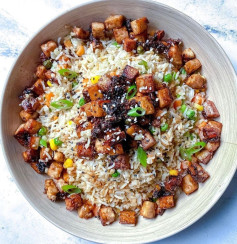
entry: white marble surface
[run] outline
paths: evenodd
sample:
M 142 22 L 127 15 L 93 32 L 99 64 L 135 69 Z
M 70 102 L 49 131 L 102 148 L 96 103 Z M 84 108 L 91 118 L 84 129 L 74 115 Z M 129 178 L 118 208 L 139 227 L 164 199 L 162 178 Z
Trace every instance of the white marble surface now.
M 89 242 L 72 236 L 55 227 L 38 214 L 21 195 L 8 171 L 2 152 L 0 152 L 1 165 L 0 178 L 0 243 L 5 244 L 17 243 L 22 244 L 61 243 L 69 244 L 78 243 L 91 243 Z M 84 1 L 80 0 L 69 1 L 65 0 L 36 0 L 38 1 L 26 0 L 22 1 L 16 0 L 0 1 L 0 54 L 1 80 L 0 91 L 1 91 L 8 72 L 10 68 L 23 46 L 38 29 L 61 13 Z M 224 194 L 214 207 L 201 219 L 190 227 L 180 233 L 159 242 L 163 244 L 176 243 L 188 244 L 190 243 L 194 244 L 203 243 L 210 244 L 214 243 L 233 244 L 237 243 L 237 193 L 236 189 L 237 181 L 237 174 Z M 215 37 L 225 50 L 237 71 L 237 0 L 185 0 L 181 1 L 173 0 L 159 0 L 161 2 L 171 6 L 189 15 L 202 25 Z

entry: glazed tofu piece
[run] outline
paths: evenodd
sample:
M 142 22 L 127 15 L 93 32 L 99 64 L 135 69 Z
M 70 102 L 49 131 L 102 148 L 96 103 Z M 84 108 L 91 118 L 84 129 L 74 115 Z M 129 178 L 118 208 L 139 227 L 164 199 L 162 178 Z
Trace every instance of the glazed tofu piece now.
M 30 137 L 29 144 L 29 148 L 34 150 L 38 150 L 40 141 L 40 137 L 35 136 L 31 136 L 33 137 Z
M 141 17 L 143 18 L 140 18 L 131 22 L 131 27 L 134 34 L 135 35 L 141 34 L 142 33 L 147 30 L 149 21 L 148 20 L 146 17 Z
M 179 176 L 169 176 L 166 180 L 164 184 L 166 190 L 172 193 L 181 185 L 181 177 Z
M 91 203 L 87 201 L 88 202 L 85 202 L 80 208 L 79 206 L 78 212 L 78 216 L 81 218 L 88 219 L 93 217 L 94 216 L 93 212 L 93 208 L 94 208 L 92 204 Z
M 108 90 L 112 83 L 110 76 L 106 75 L 102 75 L 104 76 L 101 76 L 97 84 L 99 88 L 102 92 L 104 92 Z
M 53 160 L 57 161 L 58 162 L 63 163 L 65 158 L 64 154 L 61 152 L 54 152 Z
M 198 184 L 190 174 L 187 174 L 187 175 L 183 177 L 182 184 L 182 189 L 186 195 L 189 195 L 194 192 L 198 189 Z
M 87 103 L 81 107 L 81 110 L 85 112 L 87 116 L 88 117 L 92 117 L 90 116 L 97 117 L 104 117 L 106 114 L 102 107 L 104 103 L 108 102 L 110 101 L 97 100 L 96 101 L 92 101 L 88 103 Z
M 166 196 L 160 197 L 157 201 L 157 205 L 162 209 L 166 209 L 173 208 L 175 205 L 174 200 L 174 196 L 172 195 L 168 196 Z
M 136 97 L 132 99 L 136 101 L 137 101 L 140 106 L 141 107 L 146 111 L 145 114 L 148 115 L 153 114 L 155 113 L 155 109 L 151 99 L 149 96 L 136 96 Z
M 189 60 L 189 61 L 185 63 L 184 68 L 187 73 L 187 74 L 191 74 L 198 70 L 201 66 L 202 66 L 200 62 L 196 57 L 195 59 Z
M 23 109 L 20 113 L 20 115 L 21 119 L 25 122 L 29 120 L 30 119 L 36 119 L 37 118 L 39 114 L 37 112 L 29 113 L 24 110 Z
M 133 138 L 135 137 L 135 134 L 144 134 L 145 131 L 139 126 L 134 124 L 135 125 L 130 126 L 126 131 L 127 134 Z
M 199 162 L 205 164 L 207 164 L 212 158 L 213 157 L 213 153 L 208 151 L 209 150 L 205 150 L 205 149 L 201 151 L 196 155 L 196 156 Z
M 87 88 L 88 92 L 89 95 L 91 100 L 94 101 L 100 99 L 104 98 L 103 97 L 103 95 L 100 90 L 98 84 L 96 84 L 91 86 L 90 86 Z
M 141 145 L 144 150 L 148 150 L 148 149 L 156 144 L 156 140 L 154 138 L 151 134 L 150 132 L 146 131 L 144 135 L 144 137 L 141 141 Z
M 193 74 L 189 77 L 188 78 L 186 82 L 187 85 L 194 89 L 200 89 L 204 88 L 206 83 L 206 79 L 202 76 L 199 74 Z
M 77 144 L 76 148 L 78 157 L 84 157 L 93 158 L 94 154 L 94 147 L 90 145 L 87 149 L 85 146 L 87 145 L 84 143 L 80 143 L 78 144 Z
M 47 179 L 46 181 L 45 179 L 45 192 L 49 200 L 50 199 L 52 201 L 56 201 L 57 195 L 58 192 L 59 194 L 59 191 L 57 187 L 56 186 L 55 182 L 51 179 Z
M 54 51 L 57 47 L 57 46 L 56 42 L 55 42 L 51 40 L 52 41 L 49 41 L 41 45 L 41 49 L 45 55 L 46 57 L 50 57 L 50 53 Z
M 209 141 L 216 142 L 220 140 L 221 133 L 222 129 L 222 123 L 215 121 L 208 121 L 208 123 L 204 123 L 206 124 L 200 128 L 199 126 L 199 136 L 202 141 L 204 141 L 208 142 Z
M 181 68 L 183 62 L 182 61 L 182 54 L 178 45 L 173 45 L 175 46 L 171 46 L 168 52 L 168 56 L 170 60 L 170 61 L 175 67 L 179 69 L 180 68 Z
M 69 183 L 69 175 L 66 169 L 64 169 L 62 175 L 62 177 L 65 183 Z
M 53 159 L 53 151 L 49 148 L 42 147 L 40 150 L 40 159 L 47 162 Z
M 44 93 L 45 87 L 44 80 L 40 79 L 39 79 L 33 84 L 32 89 L 37 95 L 42 95 Z
M 203 168 L 202 166 L 197 163 L 193 163 L 193 164 L 197 171 L 197 181 L 201 183 L 205 182 L 210 176 Z
M 139 42 L 146 42 L 148 34 L 147 36 L 147 31 L 146 29 L 143 33 L 136 35 L 132 32 L 130 32 L 130 38 L 135 40 Z
M 37 110 L 40 105 L 40 104 L 37 98 L 35 98 L 32 96 L 28 96 L 28 97 L 24 99 L 21 103 L 21 107 L 28 113 L 32 114 Z
M 91 26 L 92 32 L 93 37 L 97 39 L 104 39 L 105 37 L 105 27 L 104 23 L 98 22 L 92 22 Z
M 35 172 L 39 174 L 40 174 L 44 173 L 40 171 L 38 166 L 40 165 L 36 162 L 31 162 L 30 165 L 32 168 L 32 170 L 33 168 Z
M 121 27 L 123 28 L 119 28 L 113 29 L 113 33 L 116 41 L 117 43 L 122 44 L 125 39 L 128 38 L 129 38 L 128 32 L 126 27 Z
M 129 156 L 127 155 L 119 155 L 113 160 L 114 164 L 114 169 L 118 169 L 125 170 L 131 169 L 130 168 Z
M 159 104 L 160 108 L 163 108 L 169 106 L 172 102 L 173 100 L 170 92 L 168 88 L 164 88 L 159 90 L 158 91 L 157 97 L 159 98 Z
M 182 53 L 182 57 L 184 62 L 186 62 L 190 60 L 195 58 L 196 56 L 194 52 L 193 52 L 191 48 L 189 48 L 185 49 Z
M 124 46 L 123 46 L 125 51 L 130 52 L 131 52 L 135 49 L 136 49 L 137 44 L 135 40 L 129 38 L 125 38 L 127 39 L 124 39 Z
M 39 122 L 33 119 L 29 119 L 25 124 L 24 127 L 25 131 L 29 133 L 29 134 L 33 134 L 37 133 L 42 126 L 43 125 Z
M 145 218 L 146 218 L 150 219 L 155 218 L 156 214 L 156 203 L 148 201 L 144 201 L 142 206 L 141 208 L 140 215 L 144 217 Z
M 63 170 L 63 165 L 60 163 L 55 161 L 53 162 L 52 162 L 48 170 L 47 174 L 51 177 L 55 179 L 59 179 Z
M 89 38 L 89 32 L 84 30 L 83 28 L 75 27 L 74 27 L 72 31 L 75 33 L 76 37 L 78 37 L 80 39 L 84 39 L 84 40 Z
M 123 71 L 122 75 L 125 79 L 131 83 L 134 81 L 139 74 L 139 73 L 138 69 L 135 68 L 131 66 L 127 65 L 126 65 Z
M 65 199 L 66 209 L 70 211 L 76 210 L 83 205 L 83 201 L 80 194 L 72 194 L 68 196 Z
M 211 100 L 206 100 L 206 101 L 203 105 L 204 109 L 203 114 L 204 117 L 209 119 L 212 118 L 216 118 L 220 116 L 219 112 L 216 107 L 214 103 L 215 102 L 209 101 Z
M 105 26 L 107 30 L 111 30 L 115 28 L 121 28 L 123 25 L 124 20 L 124 16 L 122 15 L 111 15 L 105 20 L 104 24 L 105 22 Z
M 194 97 L 192 98 L 192 102 L 197 104 L 202 105 L 204 103 L 205 99 L 205 97 L 200 93 L 196 93 Z
M 113 146 L 108 145 L 105 141 L 104 139 L 98 139 L 97 137 L 95 144 L 95 151 L 98 153 L 113 155 L 119 155 L 124 153 L 124 152 L 123 148 L 121 144 L 117 144 Z
M 219 147 L 220 146 L 220 142 L 218 141 L 216 142 L 208 142 L 205 147 L 205 149 L 206 149 L 210 152 L 215 152 Z
M 81 132 L 88 130 L 93 128 L 93 124 L 92 123 L 88 121 L 89 122 L 86 122 L 80 125 L 78 125 L 76 131 L 79 138 L 81 137 Z
M 27 147 L 29 146 L 30 135 L 29 134 L 25 129 L 25 124 L 21 124 L 16 131 L 14 135 L 14 136 L 17 140 L 22 146 Z
M 126 138 L 126 135 L 124 131 L 122 131 L 119 127 L 115 127 L 117 128 L 112 129 L 107 132 L 106 133 L 104 137 L 104 139 L 108 145 L 114 145 L 121 142 L 122 141 Z
M 102 43 L 102 42 L 97 39 L 93 39 L 91 43 L 93 50 L 94 53 L 96 49 L 98 49 L 102 50 L 104 47 Z
M 139 92 L 144 94 L 153 92 L 155 91 L 155 84 L 154 79 L 152 74 L 143 74 L 145 75 L 141 75 L 136 78 L 136 83 L 137 89 Z
M 102 206 L 99 211 L 99 215 L 101 222 L 103 226 L 108 225 L 114 222 L 116 218 L 115 212 L 113 211 L 112 207 Z
M 39 157 L 39 151 L 37 150 L 27 149 L 29 150 L 24 151 L 22 154 L 24 161 L 28 163 L 33 162 L 34 162 L 38 161 Z
M 121 211 L 120 214 L 119 219 L 119 223 L 122 224 L 127 224 L 133 226 L 137 225 L 136 224 L 136 215 L 135 211 Z
M 36 72 L 36 76 L 40 79 L 45 79 L 45 74 L 47 70 L 43 65 L 38 65 L 40 66 L 37 66 Z

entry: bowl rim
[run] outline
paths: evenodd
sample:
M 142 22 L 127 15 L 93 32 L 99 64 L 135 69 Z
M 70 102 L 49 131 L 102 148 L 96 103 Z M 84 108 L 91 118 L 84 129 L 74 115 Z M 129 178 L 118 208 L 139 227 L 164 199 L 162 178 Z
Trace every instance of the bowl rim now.
M 59 19 L 70 12 L 83 6 L 92 5 L 99 2 L 102 3 L 110 2 L 112 0 L 90 0 L 78 4 L 65 10 L 56 17 L 46 22 L 43 26 L 38 29 L 33 34 L 20 51 L 19 55 L 17 57 L 12 64 L 9 70 L 6 78 L 4 84 L 1 94 L 0 108 L 1 124 L 0 129 L 1 143 L 1 147 L 7 167 L 17 187 L 21 193 L 33 209 L 45 219 L 60 229 L 78 238 L 89 241 L 92 241 L 96 243 L 102 243 L 93 238 L 89 236 L 85 238 L 77 235 L 68 229 L 62 226 L 50 219 L 42 210 L 38 209 L 34 202 L 30 199 L 24 191 L 19 182 L 16 180 L 17 176 L 12 167 L 10 163 L 10 159 L 6 152 L 6 143 L 4 139 L 3 121 L 3 117 L 2 113 L 4 104 L 2 103 L 5 99 L 6 94 L 5 93 L 10 78 L 19 59 L 23 54 L 29 43 L 41 32 L 50 24 L 55 21 Z M 137 0 L 137 1 L 150 4 L 155 4 L 176 13 L 192 22 L 192 24 L 195 24 L 206 33 L 209 38 L 218 46 L 219 50 L 225 58 L 232 73 L 235 78 L 235 84 L 237 88 L 237 74 L 230 59 L 222 47 L 214 37 L 200 24 L 195 20 L 186 14 L 179 10 L 175 8 L 165 4 L 159 2 L 154 0 Z M 214 206 L 224 193 L 228 187 L 230 183 L 233 178 L 237 168 L 237 160 L 232 163 L 235 164 L 235 168 L 229 178 L 225 186 L 220 191 L 216 193 L 213 200 L 211 204 L 207 207 L 195 218 L 186 225 L 178 230 L 171 231 L 163 237 L 159 238 L 149 238 L 149 240 L 142 243 L 148 243 L 164 239 L 174 235 L 180 232 L 189 227 L 199 220 Z M 120 0 L 120 2 L 126 2 L 126 0 Z M 141 243 L 137 241 L 132 243 Z

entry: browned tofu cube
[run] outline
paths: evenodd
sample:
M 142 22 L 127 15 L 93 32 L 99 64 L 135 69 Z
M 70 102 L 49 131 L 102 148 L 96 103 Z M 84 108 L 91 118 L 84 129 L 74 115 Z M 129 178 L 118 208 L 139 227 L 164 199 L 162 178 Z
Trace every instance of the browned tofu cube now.
M 205 164 L 207 164 L 212 158 L 213 157 L 213 153 L 208 151 L 209 150 L 205 150 L 205 149 L 201 151 L 196 155 L 196 156 L 199 162 Z
M 47 162 L 53 159 L 53 151 L 49 148 L 42 147 L 40 150 L 40 159 Z
M 129 38 L 125 38 L 127 39 L 124 39 L 124 46 L 123 46 L 125 51 L 130 52 L 134 50 L 135 48 L 136 50 L 136 46 L 137 44 L 135 40 Z
M 136 82 L 137 90 L 142 93 L 147 93 L 154 92 L 155 90 L 155 84 L 154 79 L 152 74 L 143 74 L 145 75 L 140 75 L 140 76 L 136 78 Z
M 30 137 L 29 144 L 29 148 L 34 150 L 38 150 L 40 141 L 40 137 L 35 136 L 31 136 L 33 137 Z
M 159 204 L 157 205 L 162 209 L 166 209 L 173 208 L 175 205 L 174 200 L 174 196 L 172 195 L 168 196 L 166 196 L 162 197 L 157 200 Z
M 54 51 L 57 47 L 57 46 L 56 42 L 52 41 L 49 41 L 41 45 L 41 49 L 45 55 L 46 57 L 50 57 L 50 53 Z
M 43 174 L 42 173 L 39 169 L 38 164 L 37 162 L 31 162 L 30 165 L 32 168 L 32 170 L 33 168 L 35 172 L 39 174 Z
M 55 179 L 59 179 L 63 170 L 63 166 L 62 164 L 55 161 L 53 162 L 52 162 L 48 170 L 47 174 L 51 177 Z
M 25 129 L 25 124 L 21 124 L 16 131 L 14 135 L 14 136 L 17 140 L 22 146 L 27 147 L 29 146 L 30 135 L 29 134 Z
M 134 226 L 136 225 L 136 215 L 135 211 L 121 211 L 120 214 L 119 219 L 119 223 L 122 224 L 128 224 Z
M 155 34 L 157 38 L 157 40 L 161 41 L 162 39 L 165 35 L 165 34 L 164 30 L 158 30 Z
M 84 203 L 78 210 L 78 216 L 81 218 L 88 219 L 93 217 L 94 216 L 93 211 L 93 205 L 89 202 L 88 201 Z
M 209 119 L 210 118 L 216 118 L 220 116 L 219 112 L 216 107 L 214 103 L 215 102 L 209 101 L 211 100 L 206 100 L 206 102 L 202 105 L 204 106 L 204 110 L 202 114 L 203 114 L 204 117 Z
M 99 215 L 101 222 L 103 226 L 108 225 L 114 222 L 116 217 L 115 214 L 115 213 L 111 207 L 110 207 L 105 206 L 101 207 L 99 211 Z
M 88 89 L 87 87 L 89 95 L 91 100 L 93 101 L 95 100 L 102 99 L 103 97 L 103 95 L 100 90 L 98 84 L 94 84 L 96 85 L 89 86 Z
M 165 189 L 170 192 L 173 193 L 177 188 L 178 187 L 181 185 L 181 177 L 179 176 L 169 176 L 166 180 L 164 184 L 165 185 Z
M 125 170 L 130 169 L 130 167 L 129 156 L 127 155 L 119 155 L 113 160 L 114 164 L 114 169 L 118 169 Z
M 144 130 L 139 126 L 137 125 L 133 125 L 129 127 L 126 131 L 127 134 L 133 138 L 135 137 L 135 134 L 144 134 Z
M 21 102 L 21 104 L 22 108 L 27 112 L 32 114 L 39 108 L 40 104 L 37 98 L 32 97 L 34 96 L 30 96 L 26 98 Z
M 206 83 L 206 79 L 202 76 L 199 74 L 193 74 L 189 77 L 188 78 L 186 82 L 187 85 L 194 89 L 200 89 L 204 88 L 204 87 Z
M 158 89 L 158 93 L 157 95 L 159 99 L 159 104 L 160 108 L 163 108 L 169 106 L 172 102 L 173 101 L 172 97 L 168 88 L 164 88 L 159 90 Z
M 199 60 L 195 58 L 196 59 L 193 59 L 185 63 L 184 68 L 187 73 L 187 74 L 191 74 L 197 70 L 202 66 Z
M 90 145 L 87 149 L 85 146 L 85 143 L 79 143 L 81 144 L 77 144 L 77 156 L 80 157 L 84 157 L 93 158 L 94 154 L 95 154 L 94 151 L 94 147 Z
M 156 214 L 156 203 L 148 201 L 144 201 L 142 206 L 141 208 L 140 215 L 144 217 L 145 218 L 146 218 L 150 219 L 155 218 Z
M 64 154 L 61 152 L 54 152 L 54 156 L 53 159 L 58 162 L 63 163 L 65 158 Z
M 134 34 L 137 35 L 142 33 L 147 30 L 149 21 L 148 20 L 146 17 L 141 17 L 143 18 L 140 18 L 131 22 L 131 27 Z
M 143 108 L 146 112 L 145 114 L 147 115 L 152 114 L 156 113 L 155 112 L 155 109 L 151 100 L 149 96 L 143 96 L 139 97 L 137 96 L 134 98 L 133 99 L 138 102 L 139 106 Z
M 99 206 L 95 204 L 94 204 L 93 208 L 92 212 L 93 210 L 93 214 L 96 218 L 100 216 L 99 215 L 100 206 Z
M 86 112 L 87 117 L 92 117 L 90 116 L 97 117 L 104 117 L 106 115 L 105 111 L 104 111 L 102 106 L 104 105 L 102 104 L 109 102 L 108 100 L 105 101 L 99 100 L 95 101 L 92 101 L 88 103 L 87 103 L 81 107 L 81 110 Z
M 69 183 L 69 175 L 66 168 L 65 170 L 64 168 L 62 175 L 62 179 L 63 177 L 64 182 Z
M 124 153 L 124 152 L 123 148 L 121 144 L 117 144 L 113 146 L 111 146 L 105 143 L 105 140 L 101 139 L 98 139 L 97 137 L 95 144 L 95 149 L 97 153 L 107 154 L 112 155 L 119 155 Z
M 216 142 L 220 140 L 221 133 L 222 129 L 222 123 L 215 121 L 208 121 L 203 127 L 199 128 L 199 136 L 202 141 L 209 141 Z
M 91 26 L 92 32 L 93 37 L 97 39 L 104 39 L 105 37 L 105 27 L 104 23 L 96 22 L 92 22 Z
M 94 53 L 96 49 L 98 49 L 102 50 L 104 48 L 102 42 L 97 39 L 93 39 L 91 43 L 92 45 L 93 51 Z
M 42 95 L 44 93 L 45 83 L 44 85 L 44 80 L 40 79 L 39 79 L 33 84 L 32 89 L 37 95 Z
M 105 26 L 107 30 L 111 30 L 115 28 L 121 28 L 123 25 L 124 20 L 124 16 L 122 15 L 111 15 L 105 20 L 104 24 L 105 22 Z
M 187 174 L 184 178 L 183 176 L 182 185 L 182 189 L 186 195 L 189 195 L 198 189 L 198 184 L 193 178 L 190 174 Z
M 148 132 L 145 132 L 144 137 L 141 141 L 141 145 L 144 150 L 146 150 L 155 145 L 156 143 L 155 139 L 154 138 L 150 133 L 151 132 L 146 131 Z
M 220 146 L 220 142 L 218 141 L 216 142 L 208 142 L 205 147 L 205 149 L 206 149 L 210 152 L 215 152 L 219 147 Z
M 65 199 L 65 201 L 66 209 L 70 211 L 76 210 L 83 205 L 83 201 L 80 194 L 74 194 L 67 196 Z
M 127 65 L 126 65 L 123 71 L 122 75 L 127 81 L 132 82 L 134 81 L 139 74 L 139 73 L 138 69 L 135 68 L 131 66 Z
M 37 133 L 42 126 L 43 125 L 39 122 L 33 119 L 29 119 L 25 124 L 24 128 L 26 132 L 30 133 L 28 134 L 33 134 Z
M 143 33 L 136 35 L 132 32 L 130 34 L 130 38 L 133 39 L 134 39 L 139 42 L 146 42 L 147 38 L 147 31 L 146 29 Z
M 101 76 L 97 84 L 99 88 L 102 92 L 108 91 L 108 90 L 112 83 L 110 76 L 106 75 L 102 75 L 104 76 Z
M 197 171 L 197 181 L 201 183 L 205 182 L 209 177 L 209 174 L 204 170 L 202 166 L 197 163 L 193 163 L 193 164 Z
M 39 114 L 37 112 L 29 113 L 24 110 L 23 109 L 20 113 L 20 116 L 22 120 L 26 122 L 27 121 L 30 119 L 36 119 L 37 118 Z
M 123 131 L 118 127 L 112 129 L 107 132 L 106 133 L 104 137 L 105 140 L 108 145 L 113 145 L 119 143 L 125 139 L 126 137 L 126 135 L 124 131 Z
M 24 161 L 28 163 L 33 162 L 34 162 L 38 161 L 39 157 L 39 151 L 37 150 L 27 149 L 29 150 L 24 151 L 22 154 Z
M 116 41 L 117 43 L 122 44 L 123 40 L 127 38 L 129 38 L 128 32 L 126 27 L 121 27 L 123 28 L 119 28 L 113 29 L 113 33 Z
M 194 52 L 193 52 L 191 48 L 189 48 L 185 49 L 182 53 L 182 57 L 185 63 L 186 62 L 190 60 L 195 58 L 196 57 Z
M 43 65 L 39 65 L 38 67 L 37 65 L 36 76 L 40 79 L 45 79 L 45 74 L 47 70 Z
M 78 137 L 81 137 L 81 132 L 87 130 L 92 129 L 93 125 L 92 123 L 88 121 L 89 122 L 86 122 L 76 127 L 78 128 L 76 130 Z
M 49 200 L 50 199 L 52 201 L 56 201 L 57 195 L 57 194 L 59 191 L 57 187 L 56 186 L 55 182 L 51 179 L 47 179 L 46 181 L 45 179 L 45 192 Z
M 88 39 L 89 35 L 89 32 L 84 30 L 84 29 L 78 27 L 74 27 L 72 31 L 75 33 L 76 37 L 80 38 L 81 39 Z
M 182 54 L 180 50 L 178 45 L 173 45 L 175 46 L 171 46 L 168 52 L 168 55 L 170 60 L 173 65 L 179 69 L 180 67 L 181 69 L 182 63 Z

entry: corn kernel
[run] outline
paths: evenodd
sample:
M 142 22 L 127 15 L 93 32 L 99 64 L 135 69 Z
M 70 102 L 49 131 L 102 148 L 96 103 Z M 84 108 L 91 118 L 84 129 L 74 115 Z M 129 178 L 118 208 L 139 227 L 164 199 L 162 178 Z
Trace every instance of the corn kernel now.
M 52 87 L 52 84 L 48 79 L 47 84 L 49 87 Z
M 202 111 L 203 111 L 204 107 L 203 109 L 203 106 L 196 103 L 194 103 L 194 106 L 197 110 Z
M 178 176 L 178 170 L 170 170 L 169 173 L 170 175 L 174 176 Z
M 155 186 L 158 191 L 162 190 L 161 189 L 160 185 L 158 184 L 155 185 Z
M 99 80 L 101 76 L 99 75 L 95 76 L 91 78 L 91 83 L 94 84 L 98 83 Z
M 73 160 L 69 158 L 67 159 L 66 159 L 63 165 L 64 168 L 69 168 L 73 166 Z
M 68 125 L 72 125 L 73 121 L 71 119 L 69 122 L 68 120 Z
M 57 146 L 54 141 L 54 139 L 50 139 L 49 144 L 50 142 L 50 147 L 53 151 L 57 150 Z

